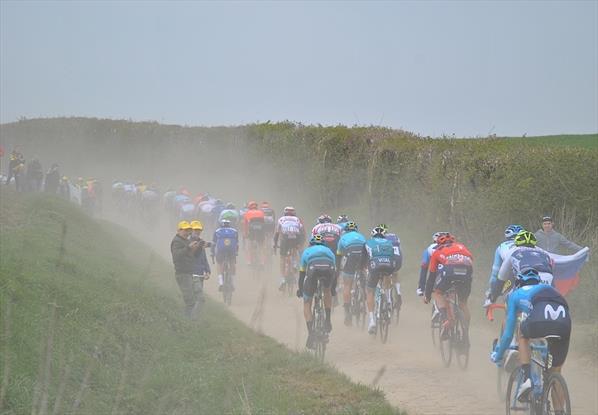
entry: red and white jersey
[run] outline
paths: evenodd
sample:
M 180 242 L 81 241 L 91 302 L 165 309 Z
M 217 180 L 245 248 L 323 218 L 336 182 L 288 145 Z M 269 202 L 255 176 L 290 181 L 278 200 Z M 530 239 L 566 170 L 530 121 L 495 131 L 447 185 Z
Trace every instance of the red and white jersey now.
M 312 230 L 312 235 L 318 235 L 316 234 L 327 235 L 333 235 L 339 239 L 342 232 L 341 227 L 336 224 L 332 223 L 318 223 Z
M 298 217 L 294 216 L 281 216 L 278 221 L 276 232 L 286 236 L 297 236 L 303 234 L 304 230 L 303 223 Z

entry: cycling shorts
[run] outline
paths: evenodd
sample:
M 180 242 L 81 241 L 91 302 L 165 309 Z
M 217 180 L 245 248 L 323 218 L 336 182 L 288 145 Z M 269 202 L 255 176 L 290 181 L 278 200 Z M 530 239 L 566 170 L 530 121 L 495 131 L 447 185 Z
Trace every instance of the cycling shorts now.
M 444 294 L 454 285 L 456 290 L 459 301 L 467 301 L 468 298 L 471 292 L 472 279 L 471 275 L 465 276 L 461 275 L 457 276 L 453 275 L 438 275 L 435 282 L 434 286 L 434 290 L 437 290 Z
M 368 263 L 368 270 L 367 287 L 371 289 L 375 289 L 380 279 L 385 276 L 389 276 L 393 273 L 395 268 L 393 259 L 388 257 L 373 257 Z
M 250 227 L 248 230 L 248 239 L 262 243 L 265 241 L 265 233 L 264 228 L 259 229 Z
M 317 285 L 317 281 L 320 280 L 324 288 L 330 288 L 332 284 L 335 274 L 334 264 L 326 260 L 316 260 L 308 265 L 306 272 L 306 276 L 303 287 L 303 295 L 304 301 L 308 301 L 313 298 Z
M 285 257 L 290 255 L 291 250 L 296 249 L 298 250 L 300 245 L 300 239 L 299 235 L 291 235 L 295 238 L 290 238 L 286 235 L 283 234 L 280 243 L 280 256 Z
M 236 257 L 235 252 L 226 250 L 221 250 L 216 252 L 215 259 L 218 264 L 223 264 L 226 260 L 230 260 L 231 263 L 234 264 L 236 263 Z
M 547 336 L 560 336 L 560 338 L 547 338 L 549 350 L 553 357 L 552 366 L 561 366 L 565 362 L 568 352 L 571 329 L 571 320 L 567 308 L 563 308 L 558 304 L 536 303 L 531 313 L 526 319 L 522 321 L 520 327 L 522 336 L 526 338 L 543 338 Z M 546 309 L 547 305 L 550 309 L 547 313 Z
M 361 269 L 363 260 L 363 250 L 362 246 L 358 246 L 354 247 L 349 247 L 346 254 L 343 257 L 341 261 L 341 270 L 346 274 L 353 274 Z

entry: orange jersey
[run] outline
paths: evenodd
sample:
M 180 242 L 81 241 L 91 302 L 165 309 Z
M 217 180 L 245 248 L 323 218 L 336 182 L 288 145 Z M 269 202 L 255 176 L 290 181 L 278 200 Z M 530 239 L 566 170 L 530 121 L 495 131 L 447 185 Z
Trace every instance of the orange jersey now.
M 249 228 L 249 223 L 254 220 L 265 222 L 265 215 L 263 211 L 259 209 L 250 209 L 244 214 L 243 219 L 243 233 L 246 238 L 248 236 Z
M 455 242 L 440 247 L 435 250 L 431 257 L 429 265 L 429 272 L 437 272 L 440 265 L 463 265 L 472 266 L 473 261 L 473 257 L 470 251 L 463 244 Z

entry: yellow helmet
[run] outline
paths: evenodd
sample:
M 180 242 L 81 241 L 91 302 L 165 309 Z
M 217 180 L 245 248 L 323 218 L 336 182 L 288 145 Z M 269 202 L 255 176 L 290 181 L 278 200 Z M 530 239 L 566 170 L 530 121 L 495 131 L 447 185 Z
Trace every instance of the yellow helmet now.
M 191 224 L 187 221 L 182 221 L 178 223 L 178 230 L 185 230 L 192 229 Z
M 195 230 L 199 230 L 202 231 L 203 229 L 203 225 L 200 220 L 195 220 L 190 223 L 191 229 Z

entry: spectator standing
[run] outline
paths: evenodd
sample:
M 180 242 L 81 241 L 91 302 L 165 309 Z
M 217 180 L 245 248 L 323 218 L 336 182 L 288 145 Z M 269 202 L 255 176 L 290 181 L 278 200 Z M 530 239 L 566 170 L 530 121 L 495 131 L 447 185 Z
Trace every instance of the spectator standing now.
M 52 194 L 56 194 L 60 183 L 60 174 L 58 164 L 54 163 L 51 167 L 46 174 L 45 180 L 45 184 L 44 188 L 45 192 Z
M 537 246 L 551 253 L 560 254 L 561 248 L 566 248 L 574 252 L 576 252 L 582 249 L 582 247 L 569 240 L 561 234 L 557 232 L 553 229 L 554 224 L 551 216 L 544 216 L 542 219 L 542 229 L 539 229 L 535 234 L 537 241 Z
M 41 191 L 43 179 L 43 170 L 41 164 L 37 158 L 33 158 L 27 166 L 27 173 L 26 173 L 28 189 L 33 192 L 37 192 Z
M 190 237 L 192 230 L 190 223 L 186 221 L 181 221 L 178 225 L 176 234 L 171 243 L 171 252 L 175 270 L 175 277 L 182 294 L 185 305 L 185 316 L 191 317 L 195 303 L 195 296 L 193 290 L 193 275 L 197 265 L 197 256 L 196 252 L 200 249 L 200 241 L 190 241 Z

